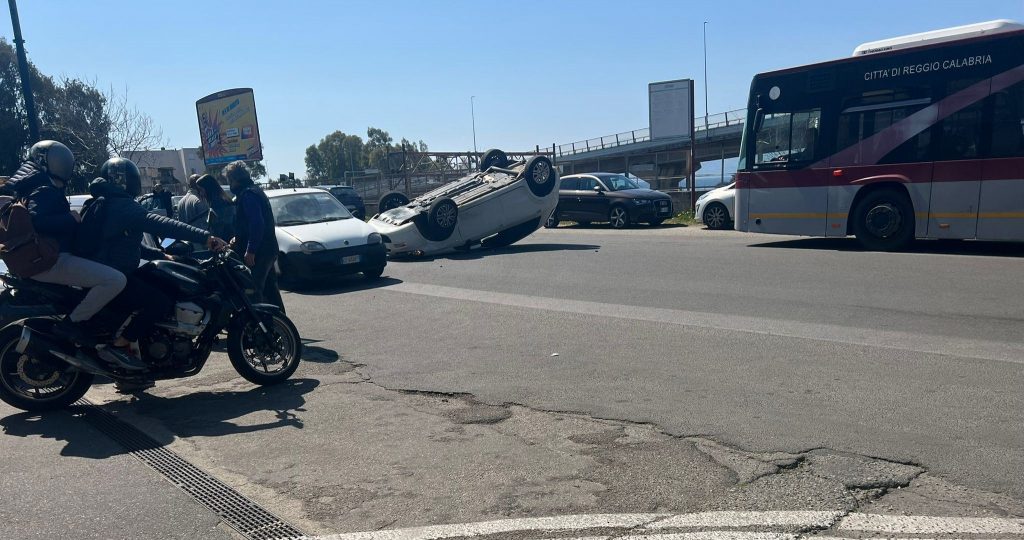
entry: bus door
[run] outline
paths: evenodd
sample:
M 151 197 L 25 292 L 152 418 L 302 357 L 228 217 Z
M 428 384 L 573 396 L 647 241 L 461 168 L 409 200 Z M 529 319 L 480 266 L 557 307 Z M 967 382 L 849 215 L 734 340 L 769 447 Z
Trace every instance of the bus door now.
M 984 118 L 985 100 L 977 100 L 972 104 L 944 117 L 935 127 L 934 161 L 930 206 L 928 212 L 927 238 L 969 239 L 977 237 L 983 168 Z M 950 96 L 963 89 L 978 83 L 978 79 L 961 79 L 947 82 L 944 96 Z M 988 84 L 983 89 L 984 95 L 988 95 Z
M 747 231 L 752 232 L 820 236 L 825 235 L 828 198 L 828 170 L 810 168 L 819 152 L 818 135 L 820 128 L 821 110 L 817 108 L 790 112 L 764 112 L 755 135 L 753 162 L 747 180 Z
M 977 235 L 978 239 L 1024 241 L 1024 83 L 1017 83 L 1009 88 L 994 93 L 989 97 L 992 104 L 992 129 L 989 153 L 991 158 L 986 160 L 982 168 L 981 194 Z

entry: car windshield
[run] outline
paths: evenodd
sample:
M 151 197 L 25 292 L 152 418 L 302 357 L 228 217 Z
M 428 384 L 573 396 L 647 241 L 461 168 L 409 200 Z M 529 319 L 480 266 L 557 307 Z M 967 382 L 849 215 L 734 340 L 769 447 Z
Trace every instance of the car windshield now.
M 326 191 L 318 193 L 301 193 L 270 198 L 271 207 L 277 226 L 286 226 L 325 222 L 353 218 L 345 207 Z
M 613 175 L 607 176 L 600 177 L 601 180 L 610 191 L 619 191 L 633 189 L 638 189 L 641 187 L 638 185 L 628 177 L 621 175 Z

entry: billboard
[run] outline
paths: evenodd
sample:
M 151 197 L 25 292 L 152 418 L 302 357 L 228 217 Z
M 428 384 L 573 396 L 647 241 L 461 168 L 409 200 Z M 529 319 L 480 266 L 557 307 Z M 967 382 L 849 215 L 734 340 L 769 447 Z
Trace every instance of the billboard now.
M 225 164 L 236 160 L 251 161 L 263 160 L 253 92 L 252 88 L 238 88 L 214 93 L 197 101 L 196 106 L 205 165 L 209 166 Z
M 688 79 L 649 83 L 649 124 L 651 139 L 656 139 L 670 137 L 690 136 L 693 122 L 693 80 Z

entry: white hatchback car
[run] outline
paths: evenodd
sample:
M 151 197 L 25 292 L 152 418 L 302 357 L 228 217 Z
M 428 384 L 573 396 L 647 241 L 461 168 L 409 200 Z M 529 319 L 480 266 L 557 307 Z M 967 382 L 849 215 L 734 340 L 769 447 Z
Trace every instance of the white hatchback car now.
M 276 224 L 276 235 L 280 250 L 277 270 L 283 279 L 297 281 L 337 276 L 361 272 L 370 279 L 381 277 L 386 265 L 386 251 L 379 233 L 364 222 L 356 218 L 333 196 L 325 190 L 309 188 L 266 190 Z
M 695 213 L 696 219 L 704 223 L 709 229 L 718 230 L 728 229 L 732 225 L 735 214 L 735 182 L 730 184 L 717 188 L 706 193 L 697 199 Z
M 509 245 L 524 238 L 542 226 L 559 201 L 558 174 L 547 157 L 536 156 L 524 161 L 509 163 L 506 154 L 498 149 L 486 152 L 480 164 L 481 171 L 444 185 L 411 201 L 401 193 L 391 192 L 380 199 L 379 212 L 368 222 L 382 235 L 389 254 L 396 256 L 434 254 L 477 246 L 500 247 Z

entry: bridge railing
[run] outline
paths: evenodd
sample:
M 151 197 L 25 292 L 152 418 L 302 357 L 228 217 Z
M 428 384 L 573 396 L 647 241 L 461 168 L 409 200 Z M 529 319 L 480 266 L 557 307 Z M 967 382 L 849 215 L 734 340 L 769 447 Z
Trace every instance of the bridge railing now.
M 651 140 L 649 127 L 641 129 L 555 146 L 555 156 L 564 156 L 616 147 L 624 145 L 646 142 Z M 746 109 L 736 109 L 736 110 L 704 116 L 694 118 L 694 131 L 699 132 L 734 125 L 741 124 L 745 121 Z

